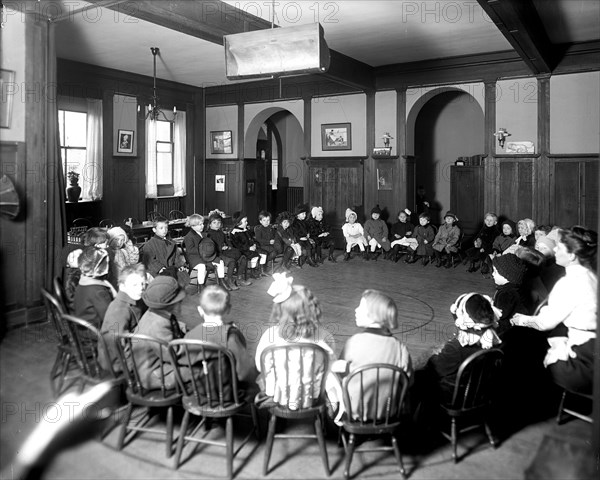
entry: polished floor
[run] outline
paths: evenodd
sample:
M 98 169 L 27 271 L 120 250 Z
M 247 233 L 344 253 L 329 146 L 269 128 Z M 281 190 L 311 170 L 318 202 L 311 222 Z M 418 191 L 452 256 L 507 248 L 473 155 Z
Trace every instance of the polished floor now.
M 309 286 L 321 300 L 323 312 L 323 326 L 336 342 L 336 354 L 340 351 L 346 339 L 357 331 L 354 322 L 354 312 L 364 288 L 377 288 L 385 291 L 394 298 L 399 308 L 399 327 L 394 333 L 406 343 L 416 365 L 422 365 L 434 349 L 452 335 L 453 325 L 448 308 L 459 294 L 469 291 L 493 294 L 493 282 L 479 274 L 467 274 L 462 266 L 449 269 L 384 261 L 368 262 L 355 258 L 348 262 L 326 263 L 318 268 L 306 267 L 292 271 L 295 282 Z M 416 442 L 419 431 L 402 430 L 399 435 L 408 476 L 415 479 L 507 479 L 536 478 L 529 469 L 542 446 L 551 439 L 568 440 L 575 450 L 589 448 L 590 426 L 577 420 L 558 427 L 552 417 L 542 415 L 516 431 L 507 435 L 497 449 L 492 449 L 479 430 L 467 435 L 459 448 L 459 455 L 466 454 L 458 464 L 453 463 L 449 445 L 443 441 L 424 451 Z M 0 466 L 3 478 L 13 478 L 11 464 L 24 440 L 54 404 L 47 378 L 55 355 L 53 332 L 47 323 L 9 331 L 0 345 L 0 399 L 2 406 L 2 427 L 0 433 Z M 212 447 L 194 449 L 190 446 L 184 451 L 182 464 L 176 472 L 172 467 L 172 460 L 165 457 L 161 438 L 148 435 L 138 436 L 121 451 L 116 450 L 116 431 L 112 431 L 103 441 L 95 438 L 61 452 L 47 470 L 45 478 L 78 479 L 123 478 L 131 479 L 170 478 L 216 478 L 225 476 L 224 451 Z M 276 440 L 267 478 L 328 478 L 321 463 L 316 442 L 307 440 L 296 441 Z M 271 279 L 262 278 L 232 294 L 233 307 L 232 314 L 243 331 L 253 353 L 262 332 L 268 324 L 271 301 L 266 293 Z M 400 478 L 393 456 L 380 453 L 356 454 L 351 473 L 359 478 Z M 234 461 L 234 478 L 262 478 L 264 443 L 253 440 L 238 453 Z M 342 478 L 343 449 L 337 445 L 335 432 L 331 432 L 327 444 L 332 478 Z M 191 326 L 201 322 L 195 308 L 194 287 L 190 289 L 178 315 Z M 566 474 L 577 465 L 566 456 L 560 462 Z M 223 433 L 218 427 L 207 433 L 217 438 Z M 236 424 L 236 430 L 245 431 L 247 424 Z

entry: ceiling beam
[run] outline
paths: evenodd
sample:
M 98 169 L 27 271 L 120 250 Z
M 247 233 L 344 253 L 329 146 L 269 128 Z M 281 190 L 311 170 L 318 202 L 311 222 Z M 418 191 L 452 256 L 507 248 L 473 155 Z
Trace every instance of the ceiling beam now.
M 558 62 L 562 53 L 550 42 L 541 20 L 531 0 L 477 0 L 479 4 L 519 55 L 534 75 L 551 73 Z
M 223 36 L 227 35 L 271 28 L 271 23 L 218 0 L 207 2 L 156 0 L 146 0 L 112 4 L 106 0 L 88 0 L 89 2 L 118 12 L 125 17 L 132 17 L 147 21 L 151 23 L 220 45 L 224 45 Z M 371 67 L 335 51 L 331 50 L 331 64 L 328 72 L 324 74 L 330 80 L 362 90 L 374 89 L 374 79 Z

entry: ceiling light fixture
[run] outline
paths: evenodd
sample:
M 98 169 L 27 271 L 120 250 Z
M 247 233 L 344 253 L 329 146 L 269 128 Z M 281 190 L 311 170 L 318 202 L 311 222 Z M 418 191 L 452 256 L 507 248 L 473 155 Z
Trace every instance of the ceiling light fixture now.
M 504 148 L 506 137 L 513 135 L 505 128 L 502 127 L 498 129 L 498 131 L 493 135 L 497 137 L 500 148 Z
M 157 93 L 156 80 L 156 58 L 160 53 L 160 49 L 157 47 L 150 47 L 153 57 L 153 86 L 152 103 L 147 105 L 146 109 L 145 118 L 149 118 L 153 121 L 159 120 L 166 121 L 174 121 L 177 114 L 177 110 L 175 106 L 173 108 L 173 118 L 169 119 L 159 105 L 159 98 Z M 140 107 L 138 105 L 138 112 L 140 111 Z

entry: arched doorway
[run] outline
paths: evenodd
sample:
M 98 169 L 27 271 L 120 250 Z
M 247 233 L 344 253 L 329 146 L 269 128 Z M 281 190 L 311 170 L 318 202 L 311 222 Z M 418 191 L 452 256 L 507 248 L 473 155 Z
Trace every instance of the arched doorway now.
M 411 110 L 407 124 L 409 134 L 414 142 L 411 146 L 416 158 L 416 184 L 424 186 L 428 199 L 432 205 L 432 223 L 439 224 L 442 220 L 443 213 L 451 207 L 451 184 L 450 179 L 451 167 L 459 157 L 468 157 L 484 154 L 484 113 L 480 104 L 473 96 L 463 90 L 450 87 L 431 91 L 416 103 Z M 456 212 L 460 218 L 462 212 Z
M 244 142 L 246 155 L 245 162 L 245 171 L 246 185 L 250 182 L 254 182 L 255 188 L 253 195 L 246 191 L 245 203 L 249 218 L 257 217 L 259 210 L 268 210 L 274 217 L 278 212 L 288 209 L 287 200 L 288 187 L 304 187 L 304 164 L 301 158 L 304 154 L 304 136 L 300 121 L 293 112 L 279 107 L 270 107 L 255 115 L 248 126 Z M 250 152 L 254 152 L 254 158 L 248 158 Z

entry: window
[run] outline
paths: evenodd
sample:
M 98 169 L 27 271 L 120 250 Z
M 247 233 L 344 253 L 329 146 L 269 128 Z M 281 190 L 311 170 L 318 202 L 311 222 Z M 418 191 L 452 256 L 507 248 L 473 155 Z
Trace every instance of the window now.
M 61 155 L 63 170 L 66 180 L 68 172 L 76 172 L 80 177 L 84 173 L 87 154 L 87 137 L 87 114 L 80 112 L 64 110 L 59 110 L 59 127 Z M 68 186 L 68 179 L 66 183 Z
M 173 156 L 174 150 L 174 143 L 173 136 L 174 122 L 156 120 L 156 150 L 157 172 L 157 180 L 158 196 L 172 196 L 174 192 L 173 181 L 174 160 Z
M 152 120 L 149 115 L 146 119 L 145 125 L 146 135 L 146 198 L 155 198 L 163 196 L 173 196 L 180 197 L 186 195 L 186 113 L 178 110 L 174 120 L 170 121 L 163 119 Z

